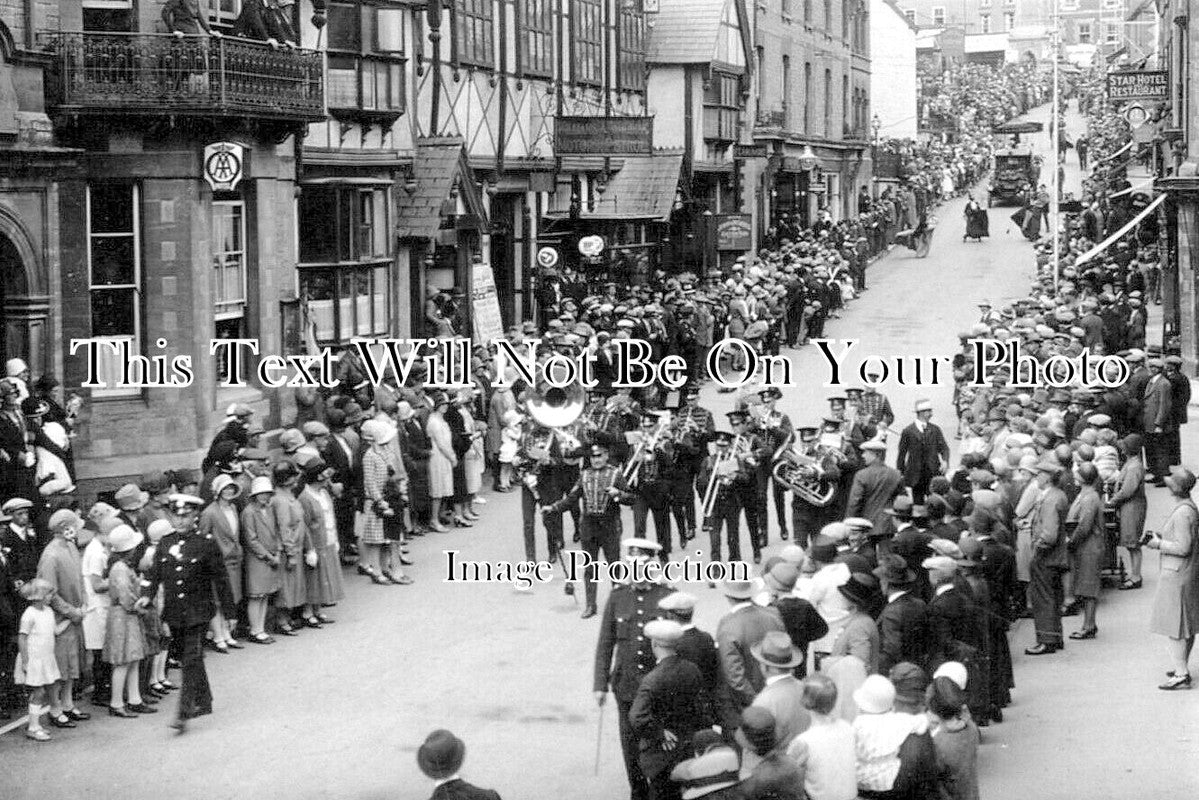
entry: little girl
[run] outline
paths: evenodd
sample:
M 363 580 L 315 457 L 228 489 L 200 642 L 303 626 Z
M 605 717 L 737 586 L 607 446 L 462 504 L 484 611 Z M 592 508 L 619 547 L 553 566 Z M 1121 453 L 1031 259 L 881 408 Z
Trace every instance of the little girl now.
M 513 470 L 513 463 L 517 454 L 523 432 L 523 417 L 519 411 L 510 410 L 504 413 L 502 420 L 504 427 L 501 434 L 501 442 L 498 459 L 501 466 L 500 477 L 500 488 L 505 491 L 511 489 Z
M 25 736 L 36 741 L 48 741 L 51 737 L 41 725 L 40 717 L 49 711 L 47 689 L 52 690 L 61 677 L 55 657 L 55 613 L 46 605 L 54 591 L 53 586 L 44 579 L 38 578 L 23 585 L 20 593 L 30 604 L 22 614 L 19 627 L 18 644 L 19 650 L 14 677 L 16 683 L 29 687 L 29 721 Z
M 156 709 L 144 702 L 140 692 L 140 663 L 146 655 L 145 631 L 141 618 L 143 612 L 137 605 L 139 598 L 139 581 L 135 566 L 137 562 L 136 552 L 144 537 L 130 526 L 120 525 L 109 534 L 110 557 L 107 577 L 112 604 L 107 621 L 103 659 L 113 667 L 112 680 L 112 691 L 109 709 L 110 716 L 133 719 L 139 714 L 155 713 Z
M 150 665 L 149 690 L 151 694 L 160 698 L 179 687 L 167 679 L 166 669 L 170 640 L 170 632 L 166 625 L 160 621 L 163 601 L 163 589 L 160 585 L 157 594 L 147 609 L 143 622 L 150 639 L 150 625 L 157 624 L 159 651 L 153 655 Z M 172 524 L 164 519 L 157 519 L 150 523 L 146 535 L 149 545 L 144 554 L 140 566 L 143 573 L 150 568 L 155 556 L 158 544 L 165 535 L 170 534 L 173 530 Z

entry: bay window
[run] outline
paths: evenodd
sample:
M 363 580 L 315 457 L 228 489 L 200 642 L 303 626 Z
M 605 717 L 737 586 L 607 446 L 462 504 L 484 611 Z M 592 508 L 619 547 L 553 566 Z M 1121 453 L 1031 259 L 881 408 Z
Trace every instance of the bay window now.
M 339 184 L 319 184 L 303 186 L 299 207 L 300 253 L 299 276 L 301 297 L 306 298 L 311 316 L 315 323 L 317 340 L 321 343 L 345 343 L 354 337 L 385 335 L 389 328 L 389 296 L 392 257 L 388 190 L 381 187 L 365 187 Z
M 553 20 L 553 9 L 552 0 L 521 0 L 518 5 L 520 31 L 518 43 L 520 71 L 523 75 L 552 76 L 554 61 Z
M 494 64 L 493 0 L 455 0 L 454 11 L 454 30 L 455 60 L 459 63 L 488 68 L 492 68 Z
M 573 75 L 575 82 L 596 85 L 602 84 L 603 70 L 604 33 L 602 0 L 571 0 L 571 47 Z
M 634 8 L 622 7 L 620 11 L 617 47 L 617 86 L 622 89 L 643 89 L 645 85 L 645 17 Z
M 328 6 L 328 61 L 326 90 L 330 112 L 335 116 L 346 116 L 346 112 L 360 112 L 380 114 L 391 120 L 403 112 L 405 105 L 404 74 L 404 17 L 402 9 L 374 5 L 362 2 L 330 2 Z

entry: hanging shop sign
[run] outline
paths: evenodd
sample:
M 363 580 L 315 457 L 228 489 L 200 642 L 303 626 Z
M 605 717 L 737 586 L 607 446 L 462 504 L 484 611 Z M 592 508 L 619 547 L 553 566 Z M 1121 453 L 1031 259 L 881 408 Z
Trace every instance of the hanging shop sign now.
M 556 156 L 605 155 L 613 156 L 628 155 L 651 155 L 653 151 L 652 144 L 652 129 L 653 117 L 621 117 L 559 116 L 555 118 L 554 149 Z
M 579 240 L 578 247 L 580 254 L 587 257 L 596 257 L 604 250 L 604 241 L 602 237 L 598 235 L 591 235 L 583 237 Z
M 209 145 L 204 149 L 203 170 L 204 176 L 213 191 L 233 191 L 244 175 L 244 146 L 230 142 L 218 142 Z
M 721 251 L 749 251 L 752 247 L 752 217 L 748 214 L 723 214 L 716 217 L 716 250 Z
M 558 251 L 554 248 L 549 246 L 540 248 L 537 254 L 537 261 L 539 266 L 547 269 L 556 266 L 559 260 L 559 256 Z
M 1168 72 L 1159 70 L 1123 71 L 1107 73 L 1107 98 L 1112 101 L 1145 100 L 1166 100 L 1169 96 L 1169 87 Z

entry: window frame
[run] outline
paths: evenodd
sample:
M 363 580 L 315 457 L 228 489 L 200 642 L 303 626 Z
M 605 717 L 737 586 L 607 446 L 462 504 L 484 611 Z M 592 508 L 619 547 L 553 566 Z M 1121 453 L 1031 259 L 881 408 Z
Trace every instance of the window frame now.
M 214 310 L 214 319 L 219 320 L 244 318 L 246 306 L 248 302 L 248 253 L 246 203 L 243 199 L 224 199 L 212 201 L 213 212 L 212 217 L 211 256 L 214 261 L 213 267 L 220 275 L 213 287 Z M 238 231 L 240 250 L 218 250 L 217 238 L 215 234 L 216 228 L 217 208 L 240 208 Z M 217 300 L 218 288 L 225 287 L 224 274 L 227 268 L 226 263 L 217 268 L 215 261 L 218 257 L 223 258 L 233 254 L 240 254 L 240 298 Z M 236 304 L 240 307 L 235 310 L 227 308 L 221 311 L 220 306 L 230 306 Z
M 600 86 L 604 83 L 605 69 L 604 57 L 606 30 L 604 23 L 604 0 L 570 0 L 570 43 L 571 75 L 574 83 L 589 86 Z M 584 9 L 589 11 L 588 16 L 594 16 L 596 34 L 594 39 L 585 39 L 583 29 Z M 594 57 L 594 61 L 586 65 L 594 68 L 594 77 L 588 72 L 584 74 L 583 52 Z
M 454 0 L 451 17 L 453 30 L 452 45 L 455 65 L 474 67 L 487 70 L 494 70 L 496 66 L 495 46 L 496 42 L 495 25 L 495 5 L 492 0 Z M 472 35 L 468 40 L 468 34 L 485 31 L 482 44 Z M 463 23 L 468 20 L 474 21 L 474 28 Z
M 987 34 L 991 33 L 991 14 L 980 14 L 980 33 Z
M 516 4 L 517 12 L 517 73 L 521 75 L 552 78 L 554 73 L 556 52 L 554 33 L 554 0 L 519 0 Z M 546 63 L 542 63 L 533 57 L 533 49 L 529 44 L 534 36 L 543 38 L 543 51 Z M 534 5 L 539 5 L 541 13 L 536 15 Z M 537 17 L 544 18 L 540 22 Z
M 405 16 L 396 9 L 361 0 L 332 0 L 328 7 L 343 6 L 354 9 L 357 22 L 357 50 L 332 47 L 332 29 L 327 33 L 330 44 L 326 46 L 326 86 L 327 104 L 330 109 L 404 114 L 407 109 L 407 91 L 405 83 Z M 400 24 L 398 39 L 399 50 L 383 50 L 380 43 L 380 12 L 397 13 Z M 338 60 L 348 60 L 353 62 L 354 83 L 352 104 L 343 104 L 341 91 L 333 77 L 333 72 L 351 72 L 333 63 Z
M 622 4 L 617 13 L 616 46 L 616 88 L 626 90 L 643 90 L 646 86 L 646 60 L 647 32 L 645 16 L 637 11 L 635 6 Z
M 740 109 L 740 98 L 741 79 L 735 74 L 714 70 L 710 76 L 708 89 L 704 91 L 703 102 L 704 115 L 703 134 L 705 141 L 735 142 L 737 138 Z M 714 115 L 716 119 L 716 136 L 711 135 L 712 127 L 709 121 Z M 725 133 L 722 123 L 727 121 L 731 116 L 731 130 Z
M 1076 36 L 1078 44 L 1093 44 L 1093 29 L 1090 21 L 1078 21 L 1076 29 Z
M 936 6 L 931 8 L 931 16 L 933 27 L 944 27 L 946 23 L 946 10 L 945 6 Z
M 1015 12 L 1009 11 L 1004 11 L 1004 25 L 1005 27 L 1004 32 L 1009 32 L 1013 30 L 1015 26 Z
M 142 304 L 141 201 L 140 185 L 135 181 L 111 181 L 104 184 L 126 186 L 130 189 L 131 217 L 131 231 L 108 231 L 97 233 L 93 231 L 93 188 L 96 184 L 88 182 L 85 187 L 85 216 L 88 293 L 88 331 L 91 338 L 117 342 L 126 341 L 130 343 L 131 353 L 136 355 L 142 352 L 143 322 Z M 133 282 L 120 284 L 96 284 L 93 251 L 93 240 L 99 238 L 115 239 L 124 238 L 131 239 L 133 256 Z M 133 296 L 131 305 L 133 313 L 133 334 L 120 336 L 96 335 L 93 303 L 96 292 L 131 291 Z M 118 376 L 103 372 L 103 366 L 106 362 L 116 365 L 116 356 L 106 348 L 101 348 L 101 379 L 107 386 L 90 388 L 93 399 L 119 399 L 141 396 L 141 387 L 122 387 L 110 385 Z

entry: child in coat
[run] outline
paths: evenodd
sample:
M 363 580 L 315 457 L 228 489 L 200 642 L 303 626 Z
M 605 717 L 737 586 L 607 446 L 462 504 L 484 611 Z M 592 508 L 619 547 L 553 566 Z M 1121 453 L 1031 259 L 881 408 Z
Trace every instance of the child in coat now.
M 55 589 L 47 580 L 37 578 L 21 586 L 21 594 L 29 603 L 20 620 L 18 639 L 19 652 L 14 677 L 16 683 L 29 687 L 28 724 L 25 736 L 35 741 L 48 741 L 51 737 L 41 724 L 40 717 L 49 711 L 48 690 L 52 690 L 61 678 L 55 655 L 56 623 L 54 613 L 47 604 Z

